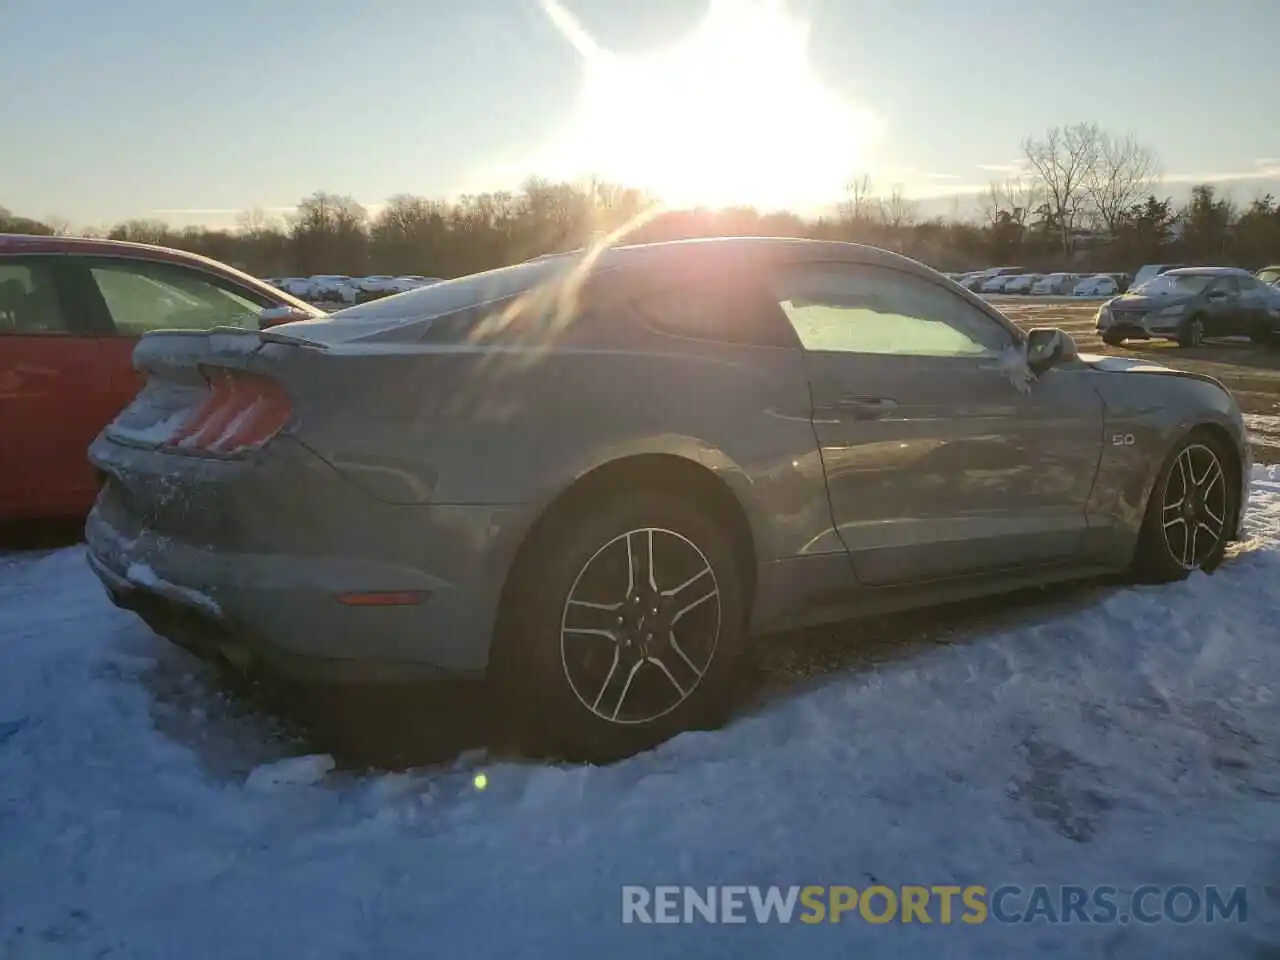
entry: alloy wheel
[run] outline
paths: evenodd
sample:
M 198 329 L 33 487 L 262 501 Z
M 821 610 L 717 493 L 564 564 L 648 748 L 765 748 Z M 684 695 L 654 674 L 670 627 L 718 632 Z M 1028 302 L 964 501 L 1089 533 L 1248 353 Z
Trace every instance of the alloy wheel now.
M 1228 508 L 1228 494 L 1225 474 L 1218 456 L 1211 448 L 1202 444 L 1190 444 L 1179 453 L 1166 480 L 1161 516 L 1165 545 L 1174 561 L 1187 570 L 1198 569 L 1216 550 L 1224 537 Z
M 594 715 L 610 723 L 630 725 L 654 722 L 686 701 L 701 683 L 714 656 L 721 629 L 720 589 L 714 570 L 700 548 L 685 536 L 669 529 L 646 527 L 628 531 L 610 540 L 588 559 L 573 582 L 563 608 L 561 623 L 561 658 L 565 676 L 578 700 Z

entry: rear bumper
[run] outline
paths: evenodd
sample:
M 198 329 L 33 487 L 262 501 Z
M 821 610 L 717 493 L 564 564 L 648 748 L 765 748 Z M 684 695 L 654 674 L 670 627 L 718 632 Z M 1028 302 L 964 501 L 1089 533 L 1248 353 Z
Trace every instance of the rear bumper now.
M 478 675 L 487 667 L 495 614 L 516 524 L 523 514 L 514 508 L 472 505 L 393 506 L 371 499 L 302 447 L 280 455 L 293 461 L 291 469 L 238 477 L 222 468 L 204 476 L 183 476 L 204 469 L 186 458 L 121 447 L 100 439 L 91 451 L 97 466 L 113 473 L 85 523 L 90 564 L 117 605 L 135 611 L 159 633 L 198 654 L 261 664 L 297 677 L 382 680 Z M 156 476 L 160 471 L 172 487 L 190 486 L 201 495 L 200 512 L 215 510 L 232 532 L 214 544 L 198 525 L 188 528 L 164 513 L 153 527 L 155 497 L 131 498 L 123 490 L 135 475 Z M 337 597 L 349 593 L 413 594 L 394 605 L 349 605 Z

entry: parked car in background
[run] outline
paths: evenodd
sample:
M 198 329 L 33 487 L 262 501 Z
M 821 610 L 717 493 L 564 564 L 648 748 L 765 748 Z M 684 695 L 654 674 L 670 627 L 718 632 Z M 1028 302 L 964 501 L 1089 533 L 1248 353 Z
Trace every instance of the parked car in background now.
M 420 287 L 442 282 L 442 278 L 413 275 L 411 276 L 404 276 L 395 278 L 390 285 L 391 289 L 396 293 L 405 292 Z
M 487 676 L 521 729 L 555 751 L 588 758 L 624 755 L 719 717 L 750 634 L 1116 571 L 1164 581 L 1215 568 L 1240 531 L 1251 466 L 1245 426 L 1233 396 L 1218 383 L 1112 357 L 1083 358 L 1062 330 L 1021 330 L 993 307 L 910 259 L 861 245 L 765 238 L 719 238 L 607 249 L 597 259 L 551 258 L 450 281 L 278 330 L 219 338 L 147 337 L 136 354 L 148 385 L 89 451 L 108 480 L 86 526 L 89 562 L 113 599 L 170 638 L 210 658 L 338 679 Z M 1034 381 L 1020 394 L 1000 359 L 1017 355 Z M 1107 443 L 1108 423 L 1139 438 L 1130 447 Z M 261 419 L 228 430 L 227 417 L 260 408 Z M 200 367 L 219 372 L 213 388 L 193 389 Z M 566 304 L 550 324 L 538 304 Z
M 1258 271 L 1256 275 L 1257 279 L 1263 283 L 1271 286 L 1280 287 L 1280 265 L 1266 267 Z
M 1119 294 L 1119 287 L 1114 277 L 1104 274 L 1098 274 L 1082 279 L 1074 288 L 1071 295 L 1083 297 L 1110 297 Z
M 970 277 L 963 285 L 975 292 L 982 292 L 987 282 L 995 278 L 1015 276 L 1025 272 L 1024 268 L 1014 266 L 1012 267 L 999 267 L 989 268 L 978 272 Z
M 1135 288 L 1170 270 L 1186 266 L 1188 264 L 1172 263 L 1166 264 L 1148 264 L 1141 267 L 1134 275 L 1129 285 L 1130 288 Z
M 1032 273 L 1015 276 L 1004 285 L 1002 293 L 1010 294 L 1023 295 L 1030 294 L 1034 284 L 1043 278 L 1043 274 Z
M 213 260 L 170 249 L 116 241 L 0 234 L 0 461 L 0 520 L 85 515 L 99 486 L 84 454 L 91 440 L 134 396 L 143 382 L 132 366 L 132 352 L 142 334 L 164 329 L 206 330 L 219 325 L 252 330 L 293 320 L 324 316 L 323 312 L 262 281 Z
M 996 294 L 1004 292 L 1008 284 L 1018 278 L 1021 274 L 997 274 L 986 279 L 981 284 L 980 292 L 987 294 Z
M 312 283 L 309 278 L 300 277 L 282 277 L 271 281 L 272 285 L 294 297 L 305 299 L 311 297 Z
M 1227 267 L 1189 267 L 1166 271 L 1101 306 L 1096 317 L 1097 330 L 1105 343 L 1115 345 L 1129 338 L 1160 338 L 1174 340 L 1182 347 L 1198 346 L 1208 337 L 1249 335 L 1257 342 L 1271 342 L 1275 325 L 1273 292 L 1247 270 Z
M 1030 292 L 1035 295 L 1064 295 L 1070 293 L 1080 278 L 1078 274 L 1059 272 L 1045 274 L 1032 285 Z
M 319 302 L 336 302 L 353 304 L 356 299 L 358 289 L 354 280 L 349 275 L 314 275 L 309 278 L 310 287 L 308 299 Z

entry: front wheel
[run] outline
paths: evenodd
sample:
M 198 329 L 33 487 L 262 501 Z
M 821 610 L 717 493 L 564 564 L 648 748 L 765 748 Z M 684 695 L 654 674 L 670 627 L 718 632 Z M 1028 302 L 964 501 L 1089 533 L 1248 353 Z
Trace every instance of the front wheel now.
M 1230 468 L 1232 460 L 1222 442 L 1207 431 L 1196 430 L 1178 444 L 1162 468 L 1150 495 L 1135 559 L 1135 571 L 1140 579 L 1152 582 L 1168 582 L 1183 579 L 1196 569 L 1211 573 L 1222 561 L 1231 532 L 1230 525 L 1237 512 L 1238 483 Z
M 1123 335 L 1112 333 L 1104 333 L 1102 336 L 1103 343 L 1113 347 L 1121 345 L 1126 339 Z
M 611 497 L 552 524 L 531 548 L 531 558 L 518 569 L 498 642 L 503 664 L 499 685 L 514 723 L 513 733 L 522 747 L 588 760 L 612 759 L 647 748 L 683 730 L 719 722 L 729 699 L 733 664 L 747 637 L 748 596 L 742 561 L 722 525 L 692 503 L 669 494 L 645 491 Z

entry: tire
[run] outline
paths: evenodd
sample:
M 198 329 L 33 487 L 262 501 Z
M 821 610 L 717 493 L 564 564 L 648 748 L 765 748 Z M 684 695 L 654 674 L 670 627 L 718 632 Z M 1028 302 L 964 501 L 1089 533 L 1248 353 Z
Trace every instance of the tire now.
M 1179 347 L 1186 348 L 1202 347 L 1204 339 L 1204 325 L 1203 318 L 1197 315 L 1188 320 L 1185 327 L 1179 334 L 1177 341 Z
M 716 725 L 724 719 L 733 686 L 734 666 L 748 636 L 749 600 L 744 565 L 727 530 L 694 504 L 671 494 L 643 491 L 619 493 L 549 523 L 515 571 L 498 633 L 495 668 L 500 711 L 510 719 L 510 734 L 519 750 L 596 761 L 616 759 L 653 746 L 686 729 Z M 644 575 L 652 533 L 657 587 L 669 595 L 655 596 Z
M 1234 458 L 1223 442 L 1206 430 L 1198 428 L 1182 439 L 1173 449 L 1162 466 L 1149 497 L 1133 566 L 1134 575 L 1140 582 L 1165 583 L 1185 579 L 1195 568 L 1211 574 L 1223 559 L 1234 519 L 1238 515 L 1239 479 L 1233 467 Z M 1176 505 L 1185 502 L 1187 490 L 1184 480 L 1191 479 L 1194 485 L 1198 473 L 1201 495 L 1186 512 Z M 1188 529 L 1194 512 L 1197 529 L 1197 538 L 1189 546 L 1179 532 Z M 1200 538 L 1215 529 L 1219 531 L 1211 548 L 1206 548 Z M 1216 482 L 1209 456 L 1216 462 L 1218 472 Z M 1216 523 L 1215 516 L 1221 516 L 1221 524 Z
M 1114 347 L 1122 344 L 1126 338 L 1122 335 L 1111 333 L 1106 333 L 1102 335 L 1102 340 L 1104 344 Z

